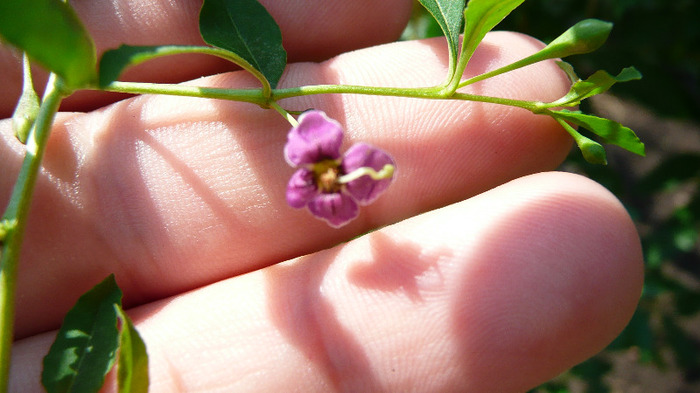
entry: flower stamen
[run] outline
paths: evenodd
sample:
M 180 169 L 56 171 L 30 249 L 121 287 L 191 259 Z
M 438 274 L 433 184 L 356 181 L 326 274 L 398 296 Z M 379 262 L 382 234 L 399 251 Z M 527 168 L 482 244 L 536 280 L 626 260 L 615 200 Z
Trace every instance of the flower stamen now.
M 339 166 L 340 164 L 338 160 L 323 160 L 323 161 L 316 163 L 311 167 L 314 174 L 314 180 L 320 192 L 325 193 L 329 193 L 338 192 L 340 189 L 340 185 L 338 182 L 340 171 Z

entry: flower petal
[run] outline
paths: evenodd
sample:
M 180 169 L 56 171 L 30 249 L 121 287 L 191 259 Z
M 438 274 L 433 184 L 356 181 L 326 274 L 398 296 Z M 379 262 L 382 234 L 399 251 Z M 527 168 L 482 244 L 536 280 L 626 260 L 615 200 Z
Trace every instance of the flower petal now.
M 305 207 L 318 192 L 318 190 L 314 180 L 313 171 L 303 168 L 296 171 L 289 180 L 286 192 L 287 203 L 294 208 L 300 208 Z
M 361 167 L 369 167 L 379 172 L 387 164 L 395 165 L 393 160 L 387 153 L 380 149 L 365 143 L 358 143 L 349 148 L 344 157 L 341 166 L 343 173 L 349 173 Z M 364 205 L 371 203 L 392 183 L 394 177 L 380 180 L 375 180 L 367 175 L 351 181 L 346 184 L 346 190 L 359 204 Z
M 310 164 L 329 159 L 337 159 L 341 156 L 339 152 L 342 143 L 343 133 L 341 125 L 336 121 L 330 118 L 322 111 L 313 110 L 303 113 L 299 118 L 299 124 L 291 129 L 288 135 L 288 140 L 284 148 L 284 153 L 286 161 L 292 166 L 296 166 Z
M 315 197 L 309 202 L 308 207 L 311 213 L 317 217 L 325 220 L 331 227 L 340 227 L 346 224 L 358 216 L 359 212 L 359 208 L 356 202 L 348 195 L 340 193 L 327 193 L 320 194 Z

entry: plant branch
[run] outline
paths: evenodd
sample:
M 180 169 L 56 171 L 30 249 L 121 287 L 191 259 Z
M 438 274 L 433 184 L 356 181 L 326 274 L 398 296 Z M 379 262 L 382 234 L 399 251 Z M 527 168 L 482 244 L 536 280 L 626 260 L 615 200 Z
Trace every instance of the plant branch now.
M 15 292 L 17 269 L 22 241 L 32 196 L 42 158 L 55 114 L 65 93 L 62 89 L 62 83 L 53 73 L 49 80 L 46 91 L 37 118 L 26 145 L 26 154 L 16 183 L 12 193 L 10 201 L 2 219 L 6 223 L 13 223 L 6 231 L 2 244 L 0 260 L 0 392 L 7 392 L 8 386 L 10 361 L 13 338 L 13 328 L 15 309 Z

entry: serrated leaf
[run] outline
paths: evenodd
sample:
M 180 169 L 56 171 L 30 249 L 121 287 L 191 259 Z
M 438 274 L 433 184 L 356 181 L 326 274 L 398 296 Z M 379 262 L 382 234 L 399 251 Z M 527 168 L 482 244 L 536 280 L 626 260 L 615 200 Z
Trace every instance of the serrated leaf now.
M 63 392 L 97 392 L 104 383 L 105 377 L 114 364 L 119 343 L 119 333 L 117 329 L 117 314 L 114 308 L 115 304 L 120 305 L 122 294 L 115 281 L 114 276 L 110 275 L 102 282 L 80 297 L 73 308 L 68 312 L 53 344 L 43 361 L 42 382 L 48 393 Z
M 59 75 L 68 88 L 75 89 L 91 85 L 96 79 L 96 56 L 93 41 L 73 10 L 67 3 L 60 0 L 1 0 L 0 5 L 0 36 L 9 43 L 26 53 L 49 70 Z
M 120 340 L 119 357 L 117 375 L 118 393 L 147 393 L 149 384 L 148 363 L 148 357 L 145 344 L 128 316 L 119 306 L 115 305 L 115 309 L 118 314 L 121 321 Z
M 613 144 L 623 148 L 633 153 L 643 156 L 645 155 L 645 149 L 644 145 L 630 128 L 623 126 L 619 123 L 611 120 L 581 113 L 565 110 L 553 111 L 551 113 L 555 118 L 564 120 L 583 127 L 597 135 L 603 139 L 604 143 Z
M 418 0 L 423 6 L 433 17 L 440 27 L 447 40 L 449 52 L 450 66 L 450 70 L 454 71 L 459 47 L 459 38 L 462 28 L 463 14 L 465 7 L 466 0 Z
M 264 7 L 257 0 L 205 0 L 200 12 L 199 23 L 200 32 L 205 42 L 210 45 L 230 51 L 246 61 L 266 77 L 272 88 L 276 86 L 286 66 L 286 53 L 282 45 L 282 36 L 278 25 Z
M 570 90 L 565 96 L 558 100 L 549 104 L 549 106 L 556 106 L 577 105 L 583 100 L 590 97 L 604 92 L 610 89 L 614 84 L 628 81 L 641 79 L 641 74 L 633 67 L 629 67 L 624 69 L 616 76 L 611 75 L 605 71 L 599 70 L 585 80 L 581 80 L 573 84 Z
M 463 49 L 460 55 L 460 62 L 463 57 L 466 63 L 470 59 L 479 44 L 488 32 L 490 31 L 518 6 L 524 2 L 524 0 L 470 0 L 467 4 L 466 10 L 464 11 L 465 23 Z

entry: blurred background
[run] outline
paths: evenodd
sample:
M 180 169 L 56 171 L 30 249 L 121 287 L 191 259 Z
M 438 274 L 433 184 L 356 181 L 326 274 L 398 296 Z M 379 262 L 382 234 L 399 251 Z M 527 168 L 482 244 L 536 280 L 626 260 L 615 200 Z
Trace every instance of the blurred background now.
M 602 68 L 615 76 L 623 67 L 634 66 L 644 75 L 642 80 L 615 85 L 609 93 L 589 99 L 582 107 L 583 111 L 615 120 L 634 130 L 646 145 L 647 157 L 638 157 L 613 146 L 607 146 L 609 166 L 597 166 L 586 163 L 576 148 L 560 169 L 583 174 L 601 183 L 618 196 L 634 219 L 642 239 L 646 266 L 645 287 L 636 313 L 626 330 L 602 353 L 532 391 L 537 393 L 612 392 L 637 393 L 700 393 L 700 22 L 700 0 L 528 0 L 503 21 L 496 29 L 522 32 L 548 42 L 582 19 L 595 18 L 613 22 L 614 28 L 606 44 L 594 53 L 566 58 L 582 79 Z M 414 15 L 404 34 L 404 40 L 442 35 L 439 27 L 416 2 Z

